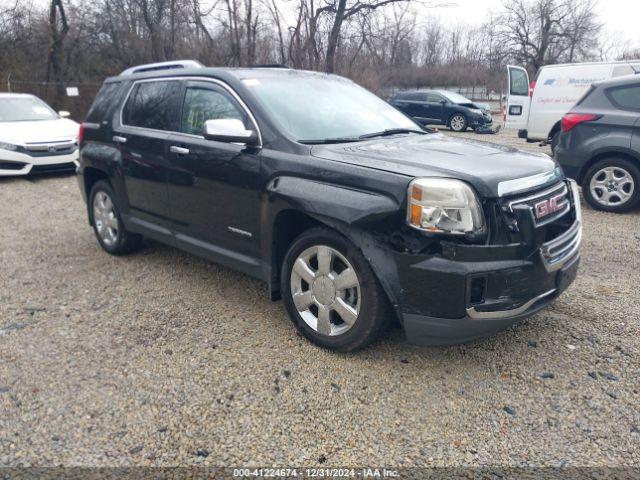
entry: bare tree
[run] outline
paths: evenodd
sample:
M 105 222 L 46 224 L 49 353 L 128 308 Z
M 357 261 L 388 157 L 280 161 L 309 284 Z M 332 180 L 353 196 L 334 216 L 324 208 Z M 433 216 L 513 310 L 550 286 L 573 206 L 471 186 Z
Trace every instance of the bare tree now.
M 56 84 L 53 104 L 56 108 L 60 106 L 64 90 L 62 84 L 63 78 L 62 63 L 64 52 L 64 41 L 69 31 L 69 27 L 64 7 L 62 0 L 51 0 L 49 15 L 49 31 L 51 44 L 50 45 L 47 66 L 46 78 L 48 83 L 52 78 Z
M 532 73 L 538 70 L 543 65 L 560 61 L 573 61 L 596 56 L 592 51 L 593 43 L 592 39 L 597 37 L 601 28 L 595 19 L 595 0 L 511 0 L 504 3 L 504 13 L 500 19 L 501 35 L 503 40 L 508 46 L 513 59 L 526 65 Z

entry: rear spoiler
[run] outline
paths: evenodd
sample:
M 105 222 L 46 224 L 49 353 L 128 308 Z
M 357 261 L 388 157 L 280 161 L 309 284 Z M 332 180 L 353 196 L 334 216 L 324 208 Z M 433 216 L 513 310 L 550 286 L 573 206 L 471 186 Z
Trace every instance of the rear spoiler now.
M 171 61 L 147 64 L 131 67 L 120 73 L 120 76 L 129 75 L 140 73 L 172 69 L 199 68 L 205 68 L 200 62 L 193 60 L 179 60 L 177 61 Z

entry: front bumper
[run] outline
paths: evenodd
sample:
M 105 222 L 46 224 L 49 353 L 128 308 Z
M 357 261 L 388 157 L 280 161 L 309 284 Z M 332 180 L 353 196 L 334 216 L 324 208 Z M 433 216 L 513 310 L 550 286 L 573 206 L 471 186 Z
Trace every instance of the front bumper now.
M 76 149 L 67 154 L 43 155 L 35 156 L 16 151 L 4 150 L 0 150 L 0 176 L 15 176 L 26 175 L 30 173 L 44 173 L 62 171 L 74 171 L 78 164 L 78 150 Z
M 533 228 L 529 240 L 521 244 L 476 246 L 453 244 L 446 244 L 441 255 L 426 256 L 414 255 L 399 255 L 402 291 L 402 319 L 407 341 L 421 345 L 440 345 L 460 343 L 488 336 L 532 315 L 550 304 L 575 280 L 579 268 L 582 225 L 576 182 L 571 182 L 571 198 L 574 215 L 573 223 L 565 232 L 553 239 L 543 242 L 536 241 Z
M 493 120 L 491 115 L 481 114 L 475 114 L 469 118 L 469 127 L 474 128 L 479 126 L 492 125 Z

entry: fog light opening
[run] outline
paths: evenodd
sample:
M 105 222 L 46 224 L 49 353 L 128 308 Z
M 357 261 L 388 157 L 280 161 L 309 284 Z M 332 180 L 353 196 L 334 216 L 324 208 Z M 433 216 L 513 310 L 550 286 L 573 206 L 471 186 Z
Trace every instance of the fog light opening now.
M 486 285 L 486 277 L 480 277 L 472 278 L 470 288 L 470 304 L 473 305 L 484 303 L 485 299 Z

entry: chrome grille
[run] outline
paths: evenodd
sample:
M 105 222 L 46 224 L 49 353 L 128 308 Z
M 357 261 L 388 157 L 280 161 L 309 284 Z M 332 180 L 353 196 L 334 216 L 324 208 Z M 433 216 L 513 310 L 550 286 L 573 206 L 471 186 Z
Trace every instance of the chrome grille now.
M 515 207 L 524 206 L 530 208 L 534 215 L 535 223 L 537 227 L 545 225 L 554 221 L 566 214 L 571 210 L 571 202 L 569 198 L 567 184 L 563 182 L 541 192 L 520 198 L 513 199 L 508 203 L 510 212 L 513 212 Z
M 550 241 L 542 245 L 540 251 L 543 262 L 547 271 L 554 271 L 562 267 L 578 250 L 580 246 L 582 237 L 582 228 L 580 222 L 576 221 L 571 228 L 561 235 Z
M 559 269 L 571 259 L 579 250 L 582 238 L 582 222 L 580 200 L 578 189 L 576 182 L 572 181 L 569 183 L 571 191 L 570 207 L 573 204 L 575 212 L 575 221 L 569 229 L 557 237 L 543 244 L 540 249 L 541 258 L 546 270 L 551 272 Z
M 33 157 L 55 156 L 60 155 L 66 155 L 73 152 L 78 148 L 74 140 L 65 140 L 63 141 L 55 141 L 36 143 L 27 143 L 24 147 L 20 147 L 19 151 Z

